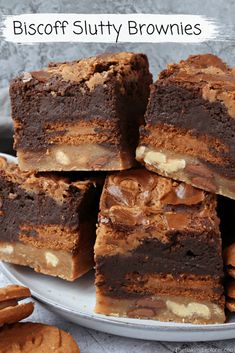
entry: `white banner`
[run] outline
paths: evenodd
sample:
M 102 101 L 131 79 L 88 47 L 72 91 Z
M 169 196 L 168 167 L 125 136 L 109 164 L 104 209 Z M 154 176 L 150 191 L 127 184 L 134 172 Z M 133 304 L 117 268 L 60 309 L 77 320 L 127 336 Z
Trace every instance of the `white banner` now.
M 4 16 L 2 27 L 2 34 L 6 41 L 29 44 L 44 42 L 100 42 L 111 43 L 126 42 L 157 43 L 167 42 L 188 43 L 197 43 L 216 39 L 219 31 L 216 22 L 203 16 L 196 15 L 174 14 L 169 15 L 157 14 L 72 14 L 50 13 L 43 13 L 39 14 L 26 14 L 10 16 Z

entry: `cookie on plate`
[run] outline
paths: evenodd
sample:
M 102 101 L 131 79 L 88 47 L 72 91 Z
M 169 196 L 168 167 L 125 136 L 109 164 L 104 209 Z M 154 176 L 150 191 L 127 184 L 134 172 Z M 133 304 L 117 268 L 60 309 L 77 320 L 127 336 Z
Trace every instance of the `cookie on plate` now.
M 34 305 L 32 302 L 22 303 L 18 302 L 32 296 L 29 289 L 25 287 L 16 285 L 10 285 L 0 289 L 0 326 L 17 322 L 31 315 L 34 309 Z
M 47 353 L 45 352 L 54 353 L 81 353 L 79 348 L 74 340 L 71 335 L 61 330 L 56 327 L 44 325 L 43 324 L 27 322 L 28 323 L 17 323 L 13 325 L 2 328 L 0 332 L 0 352 L 3 353 L 32 353 Z

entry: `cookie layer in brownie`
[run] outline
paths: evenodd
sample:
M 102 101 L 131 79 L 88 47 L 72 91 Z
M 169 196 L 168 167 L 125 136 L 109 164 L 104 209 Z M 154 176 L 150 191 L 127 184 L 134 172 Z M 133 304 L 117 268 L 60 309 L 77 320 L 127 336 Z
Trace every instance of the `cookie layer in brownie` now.
M 32 267 L 35 271 L 63 278 L 72 281 L 85 273 L 93 267 L 93 249 L 95 238 L 95 226 L 97 218 L 99 199 L 99 187 L 95 187 L 94 181 L 73 181 L 57 174 L 48 173 L 43 175 L 20 171 L 17 165 L 9 163 L 1 156 L 0 161 L 0 260 Z
M 147 168 L 164 176 L 168 176 L 178 180 L 184 181 L 199 188 L 230 197 L 235 199 L 235 78 L 234 69 L 231 69 L 217 57 L 210 54 L 190 56 L 186 61 L 182 61 L 178 64 L 170 64 L 166 70 L 161 72 L 158 80 L 152 85 L 150 98 L 145 118 L 146 125 L 141 128 L 141 134 L 140 143 L 136 153 L 137 160 L 142 162 Z
M 53 63 L 43 70 L 24 74 L 11 82 L 10 91 L 12 111 L 15 131 L 15 142 L 20 168 L 24 170 L 50 171 L 63 170 L 123 170 L 133 166 L 135 159 L 135 150 L 138 143 L 140 123 L 142 124 L 149 94 L 149 86 L 153 79 L 149 71 L 147 58 L 144 54 L 124 53 L 117 53 L 115 54 L 105 54 L 78 61 L 61 63 Z
M 176 182 L 143 169 L 115 173 L 107 177 L 102 194 L 100 204 L 99 222 L 95 247 L 96 277 L 96 312 L 111 315 L 156 319 L 160 320 L 199 323 L 209 323 L 224 322 L 223 271 L 219 222 L 216 212 L 216 196 L 181 182 Z

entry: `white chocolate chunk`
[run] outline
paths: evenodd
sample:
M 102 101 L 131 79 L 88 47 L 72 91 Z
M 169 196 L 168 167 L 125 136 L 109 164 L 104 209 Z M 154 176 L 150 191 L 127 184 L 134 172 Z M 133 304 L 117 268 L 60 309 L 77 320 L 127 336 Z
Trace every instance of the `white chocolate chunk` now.
M 52 266 L 55 267 L 58 265 L 59 261 L 59 260 L 54 254 L 50 252 L 46 252 L 45 255 L 45 257 L 47 264 Z
M 180 317 L 191 317 L 195 315 L 198 316 L 202 317 L 206 319 L 210 319 L 211 315 L 209 308 L 204 304 L 199 303 L 195 302 L 192 302 L 188 304 L 180 304 L 176 302 L 167 299 L 166 304 L 168 309 L 174 314 Z
M 150 165 L 154 165 L 163 172 L 170 173 L 176 172 L 181 169 L 185 169 L 186 163 L 184 159 L 177 159 L 171 158 L 167 159 L 166 155 L 164 153 L 155 151 L 148 151 L 147 153 L 143 153 L 144 155 L 144 162 Z
M 70 163 L 70 159 L 68 157 L 63 151 L 59 150 L 56 153 L 55 157 L 57 162 L 63 165 L 69 165 Z
M 14 249 L 12 245 L 2 245 L 4 246 L 0 246 L 0 252 L 8 255 L 12 254 L 14 251 Z
M 168 172 L 168 173 L 177 172 L 177 171 L 185 168 L 186 164 L 185 160 L 183 159 L 169 159 L 167 163 L 164 163 L 160 166 L 160 170 L 162 167 L 162 170 Z
M 154 151 L 150 151 L 145 154 L 144 161 L 149 164 L 165 164 L 166 162 L 166 157 L 164 153 Z

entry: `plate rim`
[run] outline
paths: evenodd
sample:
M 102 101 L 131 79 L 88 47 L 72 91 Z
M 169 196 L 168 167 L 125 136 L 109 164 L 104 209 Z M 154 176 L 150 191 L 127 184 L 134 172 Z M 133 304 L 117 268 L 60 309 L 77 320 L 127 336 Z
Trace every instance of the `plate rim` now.
M 71 313 L 84 319 L 89 320 L 94 320 L 101 323 L 110 324 L 120 327 L 130 327 L 134 329 L 141 330 L 147 329 L 153 331 L 160 332 L 158 331 L 167 332 L 196 332 L 206 331 L 213 332 L 230 331 L 235 329 L 235 322 L 230 323 L 216 324 L 201 325 L 172 322 L 165 322 L 159 326 L 151 324 L 151 320 L 149 324 L 145 324 L 130 322 L 126 322 L 120 321 L 115 319 L 115 317 L 96 314 L 83 313 L 67 307 L 61 304 L 58 304 L 52 300 L 34 290 L 30 288 L 33 297 L 50 307 L 54 308 L 56 310 L 62 311 L 67 314 Z M 22 285 L 27 285 L 19 280 L 11 271 L 10 266 L 18 266 L 0 261 L 0 267 L 2 271 L 6 276 L 9 280 L 13 280 Z M 37 275 L 36 273 L 34 274 L 32 269 L 32 274 Z

